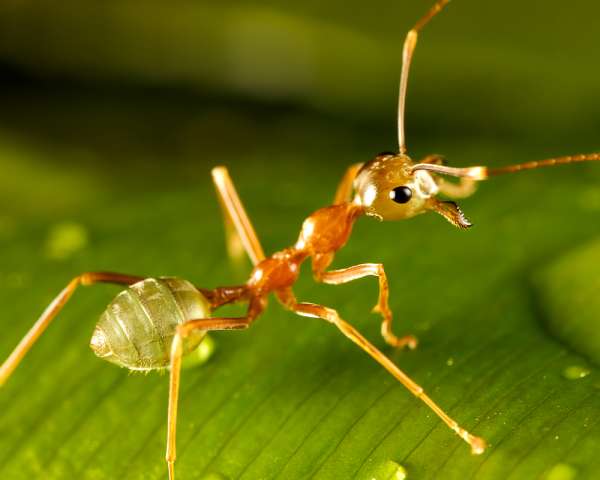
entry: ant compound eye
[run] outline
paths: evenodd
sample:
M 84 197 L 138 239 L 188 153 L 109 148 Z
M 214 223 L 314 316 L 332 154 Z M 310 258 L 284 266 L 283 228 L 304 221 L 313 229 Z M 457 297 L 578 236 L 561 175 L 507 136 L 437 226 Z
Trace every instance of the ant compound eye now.
M 407 203 L 412 197 L 412 191 L 409 187 L 405 186 L 399 186 L 390 191 L 389 195 L 391 200 L 397 203 L 402 204 Z

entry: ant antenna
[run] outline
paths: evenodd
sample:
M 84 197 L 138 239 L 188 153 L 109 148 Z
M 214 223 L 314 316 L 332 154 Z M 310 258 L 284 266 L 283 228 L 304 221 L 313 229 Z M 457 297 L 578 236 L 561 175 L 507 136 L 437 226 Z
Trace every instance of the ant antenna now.
M 528 170 L 551 166 L 590 161 L 600 161 L 600 153 L 593 153 L 589 154 L 582 154 L 552 158 L 538 161 L 534 161 L 497 168 L 490 168 L 483 166 L 478 166 L 462 168 L 456 168 L 433 164 L 425 163 L 417 164 L 412 167 L 411 171 L 426 170 L 436 173 L 458 177 L 466 177 L 475 180 L 483 180 L 491 176 L 517 172 L 523 170 Z
M 411 168 L 411 173 L 420 170 L 425 170 L 440 174 L 442 174 L 457 177 L 464 177 L 476 180 L 485 180 L 489 175 L 488 167 L 483 166 L 479 166 L 459 168 L 427 163 L 422 163 L 416 164 Z
M 417 43 L 418 34 L 426 24 L 448 4 L 451 0 L 438 0 L 428 12 L 415 25 L 408 33 L 405 40 L 403 48 L 401 77 L 400 79 L 398 109 L 398 128 L 399 150 L 400 154 L 406 154 L 406 147 L 404 127 L 404 119 L 406 96 L 409 72 L 413 54 Z
M 551 166 L 589 161 L 600 161 L 600 153 L 592 153 L 590 154 L 583 154 L 559 157 L 538 161 L 532 161 L 524 163 L 491 169 L 488 168 L 487 175 L 490 176 L 517 172 L 523 170 L 527 170 Z

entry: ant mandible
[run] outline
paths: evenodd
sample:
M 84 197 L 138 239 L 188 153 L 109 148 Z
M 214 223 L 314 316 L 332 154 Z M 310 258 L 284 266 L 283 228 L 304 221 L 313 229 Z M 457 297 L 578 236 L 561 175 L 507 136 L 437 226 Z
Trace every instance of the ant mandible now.
M 292 290 L 302 263 L 310 257 L 314 279 L 319 283 L 342 284 L 368 276 L 377 276 L 379 283 L 379 298 L 374 310 L 382 316 L 381 333 L 386 342 L 395 347 L 416 348 L 417 342 L 413 336 L 396 337 L 392 331 L 392 313 L 388 305 L 389 287 L 383 264 L 366 263 L 337 270 L 328 270 L 336 252 L 348 242 L 355 220 L 365 215 L 384 220 L 406 219 L 428 211 L 437 212 L 452 224 L 463 229 L 472 226 L 455 203 L 437 199 L 438 194 L 462 199 L 474 193 L 476 182 L 495 175 L 561 164 L 600 160 L 600 153 L 562 157 L 492 169 L 482 166 L 455 168 L 444 166 L 441 156 L 431 155 L 415 164 L 407 154 L 404 131 L 404 113 L 409 70 L 419 32 L 451 0 L 438 0 L 407 34 L 403 49 L 398 110 L 399 153 L 382 153 L 369 162 L 350 166 L 338 186 L 332 205 L 317 210 L 304 221 L 298 240 L 294 245 L 266 257 L 225 167 L 214 168 L 212 174 L 225 220 L 228 249 L 231 254 L 240 241 L 255 267 L 245 285 L 204 289 L 195 287 L 188 281 L 175 278 L 152 278 L 103 272 L 85 273 L 74 278 L 50 304 L 0 368 L 0 385 L 4 384 L 28 351 L 69 299 L 79 285 L 109 283 L 129 286 L 110 303 L 96 326 L 90 344 L 96 355 L 125 368 L 145 371 L 170 368 L 166 458 L 170 480 L 174 480 L 174 464 L 176 456 L 176 422 L 182 357 L 195 349 L 209 330 L 246 329 L 265 310 L 269 294 L 273 293 L 285 308 L 299 315 L 323 319 L 332 324 L 379 363 L 412 393 L 420 399 L 471 447 L 472 454 L 482 454 L 486 447 L 485 441 L 462 428 L 409 377 L 333 309 L 322 305 L 297 301 Z M 210 317 L 215 309 L 234 302 L 247 302 L 248 309 L 244 318 Z M 459 183 L 448 182 L 437 175 L 460 177 Z

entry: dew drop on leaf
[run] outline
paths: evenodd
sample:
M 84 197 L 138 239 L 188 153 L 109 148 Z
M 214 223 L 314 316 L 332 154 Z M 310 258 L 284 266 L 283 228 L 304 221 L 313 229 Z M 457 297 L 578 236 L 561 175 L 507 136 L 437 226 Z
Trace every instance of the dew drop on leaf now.
M 563 371 L 563 375 L 566 379 L 573 380 L 583 378 L 590 374 L 590 370 L 586 367 L 575 365 L 566 367 Z
M 364 478 L 364 480 L 403 480 L 407 479 L 407 471 L 403 466 L 393 461 L 389 460 L 378 464 L 372 468 Z
M 198 347 L 193 351 L 187 355 L 183 358 L 182 367 L 185 368 L 189 368 L 204 364 L 211 358 L 215 350 L 216 346 L 215 342 L 210 335 L 206 335 Z
M 544 480 L 575 480 L 577 472 L 574 467 L 565 463 L 558 463 L 550 469 L 544 478 Z
M 46 240 L 45 248 L 47 257 L 53 260 L 63 260 L 69 257 L 86 246 L 88 242 L 88 233 L 86 228 L 81 224 L 73 222 L 65 222 L 54 225 L 51 229 Z
M 407 473 L 405 468 L 400 465 L 398 465 L 394 476 L 394 480 L 405 480 L 407 477 Z

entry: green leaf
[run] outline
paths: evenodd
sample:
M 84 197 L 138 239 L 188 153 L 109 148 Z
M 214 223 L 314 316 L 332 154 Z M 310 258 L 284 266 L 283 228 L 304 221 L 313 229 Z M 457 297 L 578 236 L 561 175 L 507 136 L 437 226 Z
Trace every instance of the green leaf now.
M 393 352 L 379 337 L 379 318 L 369 313 L 377 294 L 375 281 L 366 279 L 342 286 L 315 285 L 306 271 L 295 290 L 298 298 L 334 307 L 394 360 L 464 427 L 488 440 L 490 449 L 478 457 L 426 407 L 330 325 L 319 320 L 292 316 L 273 301 L 264 315 L 247 331 L 214 333 L 215 352 L 205 364 L 183 370 L 179 416 L 177 473 L 179 479 L 347 479 L 394 479 L 395 469 L 405 469 L 408 478 L 453 479 L 559 478 L 565 471 L 579 479 L 596 478 L 599 470 L 600 410 L 599 369 L 584 358 L 598 351 L 581 350 L 575 341 L 564 342 L 546 329 L 556 314 L 564 318 L 560 305 L 581 307 L 577 288 L 561 288 L 560 279 L 598 278 L 589 263 L 596 259 L 585 246 L 600 233 L 598 204 L 588 200 L 598 194 L 600 175 L 594 164 L 521 174 L 486 182 L 476 196 L 460 203 L 475 226 L 467 232 L 454 229 L 434 214 L 399 223 L 381 223 L 368 219 L 359 220 L 350 243 L 338 255 L 335 265 L 340 267 L 367 261 L 384 262 L 390 279 L 396 332 L 417 334 L 421 345 L 413 352 Z M 98 359 L 86 347 L 96 319 L 118 289 L 101 285 L 78 291 L 0 392 L 0 477 L 10 479 L 166 479 L 165 456 L 167 377 L 163 375 L 132 375 Z M 19 222 L 3 234 L 0 255 L 0 355 L 7 355 L 46 305 L 74 274 L 87 270 L 111 270 L 146 275 L 178 275 L 205 287 L 242 282 L 250 267 L 236 268 L 226 259 L 220 216 L 204 163 L 195 188 L 145 195 L 120 193 L 118 200 L 71 214 L 69 231 L 77 231 L 79 240 L 58 258 L 46 250 L 47 241 L 56 242 L 56 223 L 50 219 Z M 327 203 L 344 166 L 318 154 L 295 168 L 294 154 L 282 151 L 277 160 L 287 168 L 266 168 L 268 150 L 242 162 L 225 158 L 267 251 L 293 243 L 302 219 L 311 211 Z M 592 301 L 584 319 L 588 328 L 597 327 L 600 310 Z M 588 376 L 570 380 L 563 372 L 574 365 L 588 368 Z M 508 154 L 499 145 L 481 145 L 495 159 Z M 474 148 L 464 162 L 474 162 L 481 153 Z M 542 288 L 531 279 L 546 271 Z M 587 330 L 571 330 L 572 335 L 584 335 Z
M 341 9 L 337 2 L 228 2 L 226 6 L 195 2 L 103 2 L 38 0 L 4 3 L 0 8 L 2 81 L 0 124 L 0 361 L 7 356 L 43 309 L 74 275 L 87 270 L 113 270 L 145 275 L 178 275 L 206 287 L 244 282 L 250 264 L 233 265 L 226 259 L 220 215 L 208 171 L 216 163 L 228 165 L 267 252 L 292 244 L 307 213 L 328 203 L 345 167 L 395 145 L 395 111 L 400 51 L 405 32 L 424 11 L 424 2 L 388 2 L 382 7 L 357 2 Z M 597 479 L 600 475 L 599 287 L 600 165 L 575 165 L 490 180 L 471 198 L 458 203 L 475 226 L 461 233 L 433 214 L 393 225 L 362 219 L 334 266 L 383 261 L 389 277 L 396 332 L 417 334 L 421 343 L 415 352 L 393 352 L 379 337 L 379 318 L 369 313 L 378 293 L 373 278 L 342 286 L 316 285 L 305 271 L 295 290 L 298 298 L 334 307 L 397 363 L 463 426 L 490 442 L 486 453 L 478 457 L 425 406 L 326 322 L 292 316 L 275 302 L 249 331 L 214 333 L 214 351 L 183 371 L 178 440 L 177 479 L 396 479 L 405 473 L 408 479 Z M 597 45 L 598 2 L 570 2 L 499 2 L 455 2 L 423 34 L 412 71 L 407 115 L 411 154 L 444 153 L 453 165 L 503 164 L 596 150 L 599 112 Z M 80 289 L 0 391 L 0 479 L 165 479 L 167 376 L 134 375 L 96 358 L 87 346 L 96 319 L 119 289 L 107 285 Z

